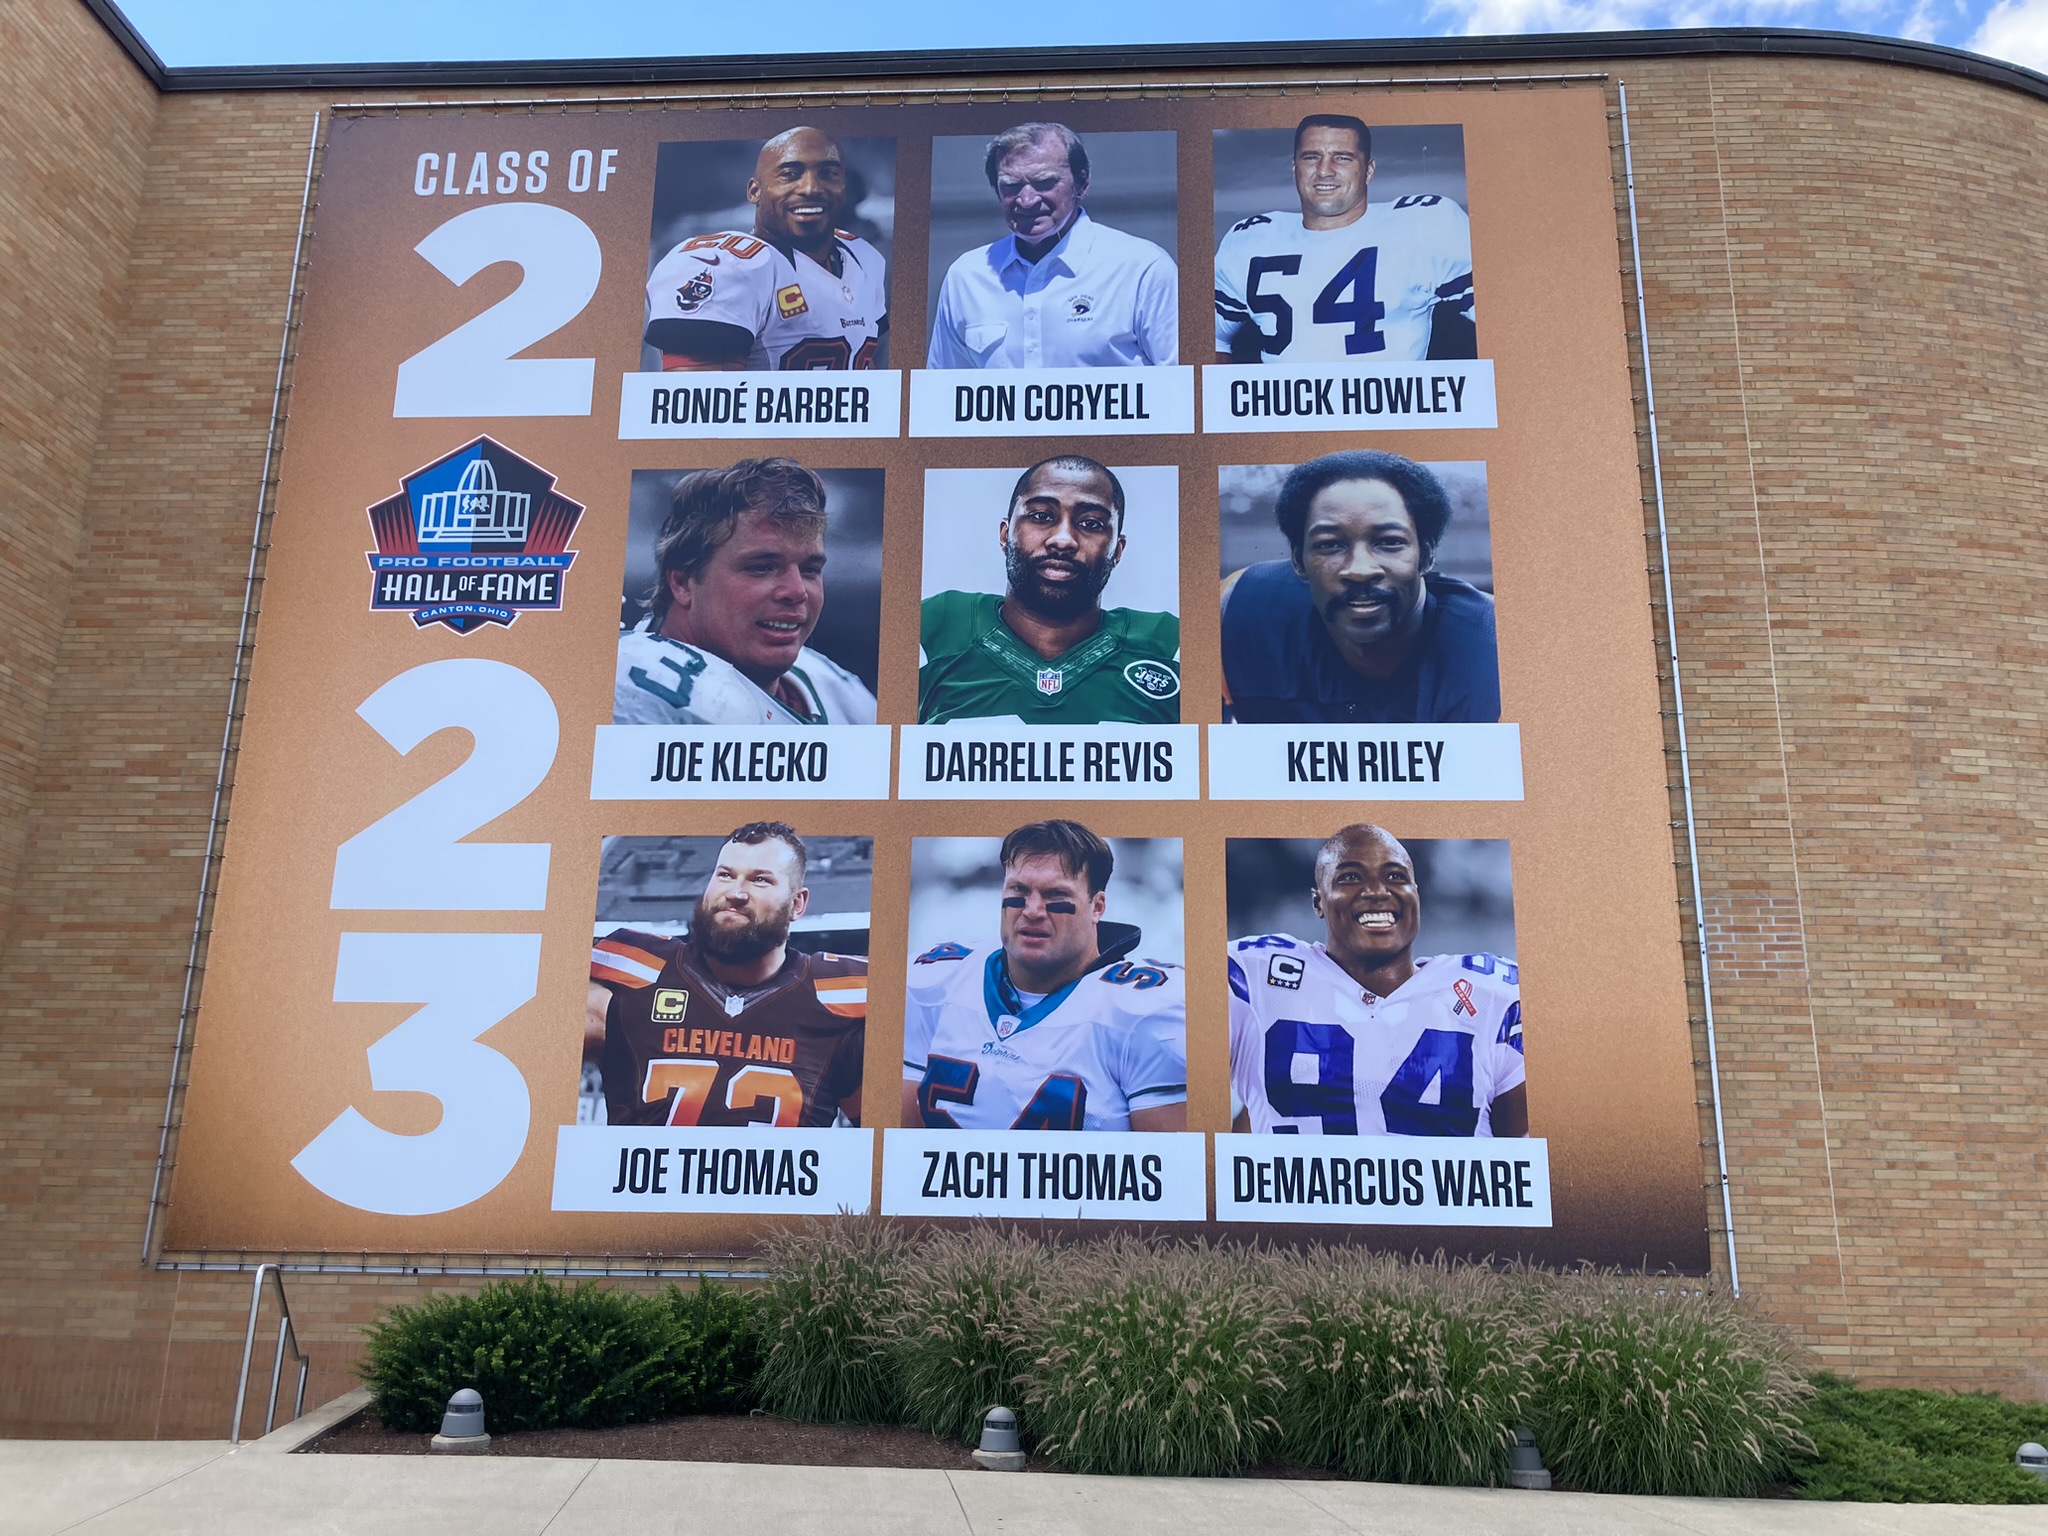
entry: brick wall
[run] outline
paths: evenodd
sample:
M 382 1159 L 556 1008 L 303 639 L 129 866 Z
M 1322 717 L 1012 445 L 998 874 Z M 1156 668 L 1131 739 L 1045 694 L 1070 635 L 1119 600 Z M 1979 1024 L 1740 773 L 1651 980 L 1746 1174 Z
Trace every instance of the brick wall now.
M 2042 945 L 2043 650 L 2034 613 L 2045 416 L 2039 400 L 2048 245 L 2039 225 L 2048 104 L 1944 75 L 1851 62 L 1656 60 L 1616 70 L 1629 84 L 1739 1260 L 1745 1292 L 1790 1325 L 1821 1362 L 1864 1377 L 2048 1394 L 2042 1119 L 2034 1079 L 2048 1063 L 2032 1000 L 2048 993 Z M 248 1277 L 155 1271 L 139 1263 L 142 1233 L 232 656 L 310 118 L 323 100 L 293 93 L 155 97 L 73 0 L 24 0 L 0 19 L 10 111 L 0 132 L 0 241 L 27 280 L 0 294 L 0 469 L 14 499 L 0 536 L 0 913 L 0 1433 L 217 1436 L 225 1426 Z M 361 1322 L 436 1280 L 324 1275 L 291 1282 L 316 1361 L 315 1398 L 345 1387 Z M 1704 1146 L 1702 1202 L 1719 1226 L 1712 1146 Z

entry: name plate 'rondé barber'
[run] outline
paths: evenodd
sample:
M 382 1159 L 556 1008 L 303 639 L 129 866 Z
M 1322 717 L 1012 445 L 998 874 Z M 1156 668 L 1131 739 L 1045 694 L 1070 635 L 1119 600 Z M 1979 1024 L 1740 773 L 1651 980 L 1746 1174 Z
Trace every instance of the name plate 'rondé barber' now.
M 1497 424 L 1492 362 L 1483 360 L 1463 362 L 1204 365 L 1203 370 L 1203 432 L 1212 433 L 1267 431 L 1467 429 L 1493 429 Z
M 919 370 L 911 378 L 910 431 L 911 437 L 959 437 L 1189 434 L 1195 430 L 1193 368 L 1173 367 L 953 370 Z
M 1025 726 L 1013 720 L 976 720 L 933 726 L 904 726 L 898 793 L 902 799 L 1192 800 L 1200 798 L 1199 726 L 1187 725 Z
M 1206 1138 L 1201 1133 L 1147 1132 L 968 1131 L 916 1129 L 884 1130 L 882 1210 L 885 1215 L 1152 1221 L 1203 1221 L 1207 1214 Z
M 833 800 L 888 799 L 891 727 L 884 725 L 758 726 L 610 725 L 597 727 L 590 794 L 593 800 L 818 799 Z
M 1209 727 L 1210 798 L 1220 800 L 1522 800 L 1523 790 L 1519 726 L 1513 723 L 1464 725 L 1339 725 L 1234 724 Z
M 842 370 L 838 371 L 692 372 L 634 372 L 623 377 L 619 421 L 619 439 L 755 439 L 899 437 L 902 418 L 902 372 L 891 370 Z

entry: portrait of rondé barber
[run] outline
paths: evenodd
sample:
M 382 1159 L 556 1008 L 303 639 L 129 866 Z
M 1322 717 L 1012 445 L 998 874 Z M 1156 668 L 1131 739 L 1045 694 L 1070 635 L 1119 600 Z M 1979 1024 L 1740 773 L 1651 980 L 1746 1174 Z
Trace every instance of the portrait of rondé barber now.
M 1351 449 L 1292 466 L 1224 466 L 1220 471 L 1224 716 L 1233 723 L 1424 723 L 1497 722 L 1501 706 L 1485 464 L 1426 465 L 1391 453 Z
M 1037 120 L 1011 126 L 989 139 L 940 136 L 933 143 L 928 369 L 1006 369 L 1178 365 L 1178 273 L 1171 254 L 1176 238 L 1175 134 L 1168 132 L 1124 132 L 1081 135 L 1064 123 Z

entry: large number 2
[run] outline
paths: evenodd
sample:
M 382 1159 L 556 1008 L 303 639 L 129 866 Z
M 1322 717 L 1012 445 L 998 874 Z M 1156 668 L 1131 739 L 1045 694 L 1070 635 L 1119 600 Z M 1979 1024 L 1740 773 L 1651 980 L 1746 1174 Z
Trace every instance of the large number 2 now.
M 522 267 L 522 281 L 511 294 L 399 364 L 393 410 L 394 417 L 508 417 L 589 415 L 592 405 L 595 358 L 519 358 L 515 356 L 576 318 L 596 292 L 602 269 L 601 247 L 587 224 L 564 209 L 543 203 L 513 202 L 476 207 L 443 223 L 418 244 L 416 251 L 458 287 L 492 265 L 510 261 Z

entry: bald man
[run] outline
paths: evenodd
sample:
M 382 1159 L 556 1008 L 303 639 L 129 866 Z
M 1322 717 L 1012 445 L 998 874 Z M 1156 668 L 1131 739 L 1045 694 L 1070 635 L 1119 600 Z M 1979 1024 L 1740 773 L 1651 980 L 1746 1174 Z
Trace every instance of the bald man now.
M 841 145 L 819 129 L 797 126 L 767 141 L 760 150 L 744 195 L 756 211 L 752 231 L 708 233 L 685 239 L 656 264 L 648 282 L 647 344 L 661 351 L 664 370 L 814 371 L 876 368 L 888 327 L 885 259 L 873 245 L 837 226 L 848 201 L 849 175 Z
M 1235 940 L 1229 947 L 1230 1039 L 1235 1129 L 1241 1132 L 1337 1135 L 1526 1136 L 1528 1127 L 1518 969 L 1511 960 L 1489 954 L 1414 956 L 1423 907 L 1413 860 L 1403 845 L 1381 826 L 1353 823 L 1324 841 L 1314 865 L 1310 900 L 1326 931 L 1319 942 L 1273 933 Z

